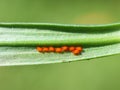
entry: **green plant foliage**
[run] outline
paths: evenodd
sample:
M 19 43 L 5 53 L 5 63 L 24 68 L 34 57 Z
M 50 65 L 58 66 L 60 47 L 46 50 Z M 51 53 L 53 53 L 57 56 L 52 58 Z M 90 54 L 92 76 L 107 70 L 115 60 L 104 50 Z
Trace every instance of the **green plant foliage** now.
M 23 65 L 38 64 L 55 63 L 62 62 L 66 62 L 80 60 L 84 60 L 98 57 L 116 54 L 120 53 L 120 23 L 116 24 L 98 25 L 74 25 L 60 24 L 40 23 L 0 23 L 0 64 L 1 66 L 12 65 Z M 72 45 L 77 46 L 82 46 L 84 51 L 83 51 L 81 55 L 77 55 L 77 56 L 74 55 L 70 52 L 60 53 L 62 54 L 56 53 L 40 53 L 36 51 L 36 46 L 39 46 L 61 46 L 65 45 L 72 46 Z

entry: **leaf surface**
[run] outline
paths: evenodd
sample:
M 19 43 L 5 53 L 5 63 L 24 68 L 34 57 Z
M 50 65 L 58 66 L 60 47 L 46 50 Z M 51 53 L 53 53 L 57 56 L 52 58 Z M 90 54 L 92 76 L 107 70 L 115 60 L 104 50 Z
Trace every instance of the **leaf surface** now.
M 120 24 L 116 24 L 98 25 L 74 25 L 60 24 L 40 23 L 0 23 L 0 66 L 18 65 L 22 65 L 41 64 L 51 63 L 66 62 L 80 60 L 84 60 L 94 58 L 111 55 L 118 54 L 120 53 Z M 40 53 L 36 51 L 36 46 L 53 46 L 57 47 L 65 45 L 72 46 L 82 46 L 84 51 L 83 51 L 81 55 L 74 55 L 70 52 L 60 53 Z

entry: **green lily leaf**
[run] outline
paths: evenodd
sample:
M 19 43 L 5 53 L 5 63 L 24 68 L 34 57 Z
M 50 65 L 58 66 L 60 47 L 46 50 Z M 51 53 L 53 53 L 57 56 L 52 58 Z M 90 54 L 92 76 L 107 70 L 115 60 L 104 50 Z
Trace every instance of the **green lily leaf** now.
M 120 23 L 116 24 L 98 25 L 74 25 L 60 24 L 40 23 L 0 23 L 0 66 L 20 65 L 24 65 L 41 64 L 54 63 L 63 62 L 67 62 L 79 60 L 85 60 L 89 59 L 94 58 L 111 55 L 118 54 L 120 53 Z M 74 55 L 70 52 L 58 53 L 48 52 L 50 53 L 41 53 L 36 50 L 36 46 L 50 46 L 59 47 L 64 45 L 71 46 L 82 46 L 83 48 L 83 52 L 79 55 Z

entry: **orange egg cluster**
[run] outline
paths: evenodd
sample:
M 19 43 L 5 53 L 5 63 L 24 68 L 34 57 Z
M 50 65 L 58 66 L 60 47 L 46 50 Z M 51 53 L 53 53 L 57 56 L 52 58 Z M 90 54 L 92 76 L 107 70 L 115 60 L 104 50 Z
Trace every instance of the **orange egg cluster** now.
M 75 55 L 79 55 L 82 51 L 84 49 L 80 46 L 75 46 L 77 47 L 73 46 L 69 46 L 55 47 L 51 47 L 53 46 L 47 47 L 42 47 L 38 46 L 36 47 L 37 51 L 45 53 L 43 52 L 54 52 L 58 53 L 67 52 L 71 52 Z

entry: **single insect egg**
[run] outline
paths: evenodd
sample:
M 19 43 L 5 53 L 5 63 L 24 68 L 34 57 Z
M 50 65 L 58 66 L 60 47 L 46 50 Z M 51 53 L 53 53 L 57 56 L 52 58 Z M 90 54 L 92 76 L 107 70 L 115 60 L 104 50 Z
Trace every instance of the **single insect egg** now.
M 76 47 L 72 46 L 70 48 L 69 46 L 69 51 L 72 51 L 76 49 L 74 48 Z
M 75 50 L 71 52 L 75 55 L 81 54 L 80 53 L 80 51 L 79 50 Z
M 55 50 L 55 48 L 51 46 L 50 48 L 49 46 L 49 51 L 52 52 L 56 51 Z
M 68 46 L 64 46 L 60 48 L 62 48 L 62 51 L 68 51 L 69 47 L 68 49 Z
M 37 51 L 42 52 L 43 50 L 43 48 L 42 48 L 38 46 L 36 47 Z
M 48 52 L 50 50 L 46 47 L 43 47 L 43 52 Z
M 55 48 L 55 52 L 60 53 L 62 52 L 62 48 Z
M 82 51 L 82 47 L 78 46 L 80 47 L 76 47 L 75 49 L 81 51 Z

